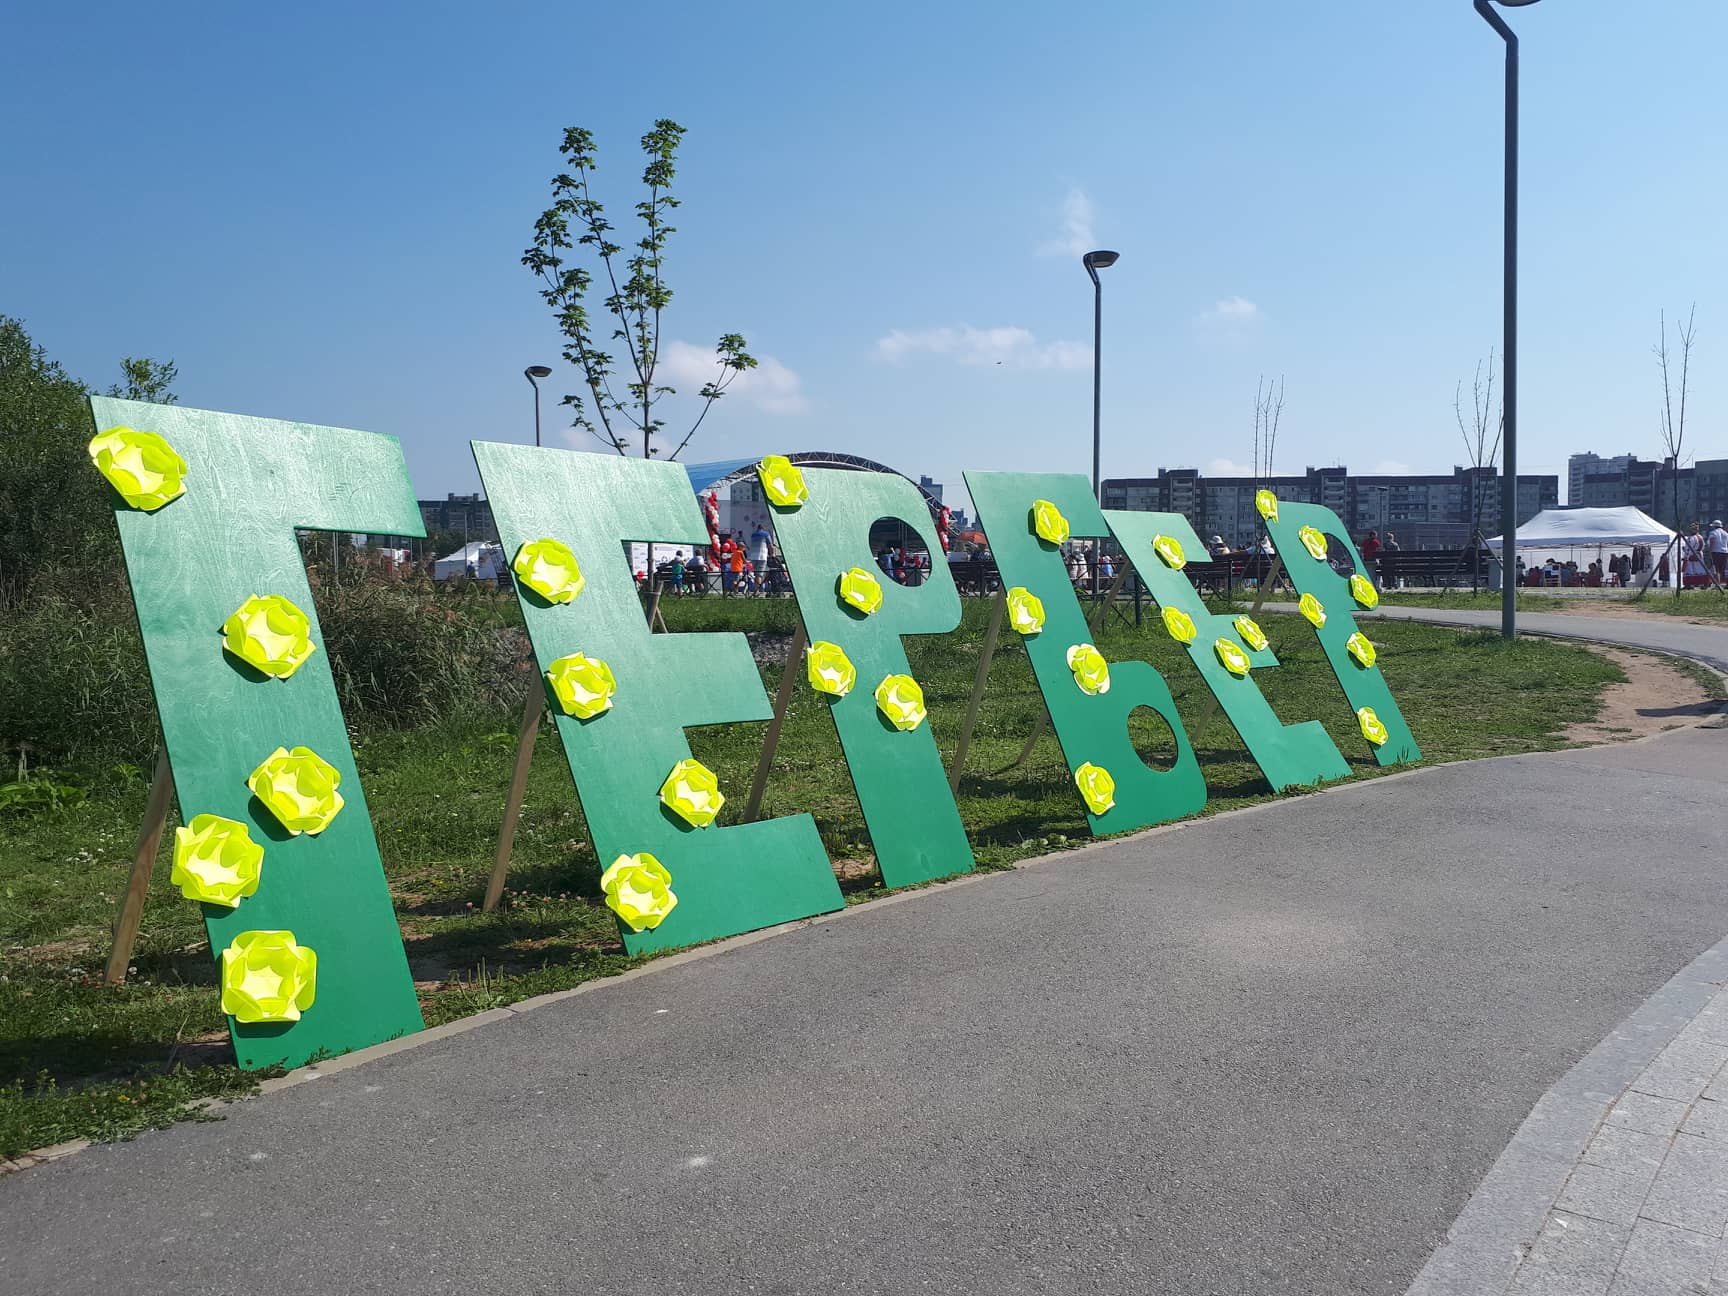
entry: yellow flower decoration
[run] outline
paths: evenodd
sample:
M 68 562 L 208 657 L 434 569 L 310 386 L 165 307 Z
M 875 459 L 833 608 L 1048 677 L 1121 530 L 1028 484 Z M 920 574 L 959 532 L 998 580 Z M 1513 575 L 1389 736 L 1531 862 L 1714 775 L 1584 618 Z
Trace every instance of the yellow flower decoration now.
M 1238 644 L 1227 638 L 1220 638 L 1215 641 L 1215 653 L 1226 670 L 1236 677 L 1245 677 L 1249 672 L 1251 665 L 1250 659 Z
M 317 650 L 310 638 L 310 620 L 302 610 L 287 598 L 277 595 L 252 595 L 224 621 L 221 631 L 225 649 L 261 673 L 279 679 L 287 679 Z
M 1170 568 L 1179 569 L 1185 567 L 1186 559 L 1183 547 L 1177 539 L 1162 535 L 1156 535 L 1152 542 L 1154 550 L 1163 562 Z
M 1326 623 L 1327 615 L 1322 604 L 1312 593 L 1303 593 L 1299 601 L 1299 609 L 1302 615 L 1312 623 L 1316 628 L 1320 628 Z
M 222 1010 L 242 1023 L 295 1022 L 314 1003 L 317 959 L 314 949 L 298 944 L 291 930 L 257 930 L 240 932 L 222 954 Z
M 915 729 L 926 719 L 927 713 L 921 688 L 913 678 L 904 674 L 890 674 L 877 686 L 874 696 L 878 708 L 897 730 L 907 731 Z
M 852 567 L 839 577 L 837 585 L 838 596 L 845 604 L 866 615 L 874 614 L 883 604 L 883 589 L 875 575 L 862 567 Z
M 785 456 L 771 455 L 763 458 L 758 465 L 757 472 L 766 498 L 771 504 L 785 508 L 796 508 L 808 500 L 809 492 L 800 469 Z
M 1110 684 L 1108 663 L 1101 652 L 1091 643 L 1082 643 L 1071 646 L 1067 651 L 1066 660 L 1078 687 L 1087 694 L 1097 695 L 1109 692 Z
M 1328 553 L 1328 541 L 1324 533 L 1311 526 L 1304 525 L 1298 529 L 1298 537 L 1304 547 L 1316 561 L 1325 561 Z
M 236 908 L 241 898 L 255 893 L 258 887 L 265 848 L 251 839 L 248 824 L 214 815 L 201 814 L 176 829 L 171 881 L 187 899 Z
M 611 709 L 617 684 L 608 662 L 578 652 L 555 659 L 545 674 L 563 713 L 585 720 L 591 719 Z
M 1372 707 L 1365 706 L 1358 709 L 1357 713 L 1360 729 L 1365 739 L 1376 746 L 1384 745 L 1389 739 L 1389 732 Z
M 247 785 L 284 828 L 294 835 L 305 833 L 316 835 L 326 829 L 343 807 L 344 799 L 337 790 L 341 776 L 337 770 L 308 748 L 300 746 L 290 751 L 280 747 L 250 774 Z
M 1273 491 L 1269 489 L 1261 489 L 1256 492 L 1255 499 L 1255 508 L 1266 521 L 1277 522 L 1279 517 L 1279 500 Z
M 1264 651 L 1269 645 L 1268 639 L 1261 627 L 1250 617 L 1244 614 L 1235 618 L 1234 627 L 1249 648 L 1255 651 Z
M 553 538 L 542 538 L 522 544 L 513 560 L 512 569 L 520 583 L 550 603 L 565 604 L 575 599 L 584 589 L 586 582 L 574 553 L 567 545 Z
M 658 927 L 677 905 L 677 897 L 671 890 L 672 876 L 653 854 L 642 852 L 634 855 L 620 855 L 602 875 L 601 884 L 607 904 L 635 933 Z
M 1164 626 L 1171 637 L 1185 644 L 1190 644 L 1195 640 L 1197 633 L 1195 624 L 1191 617 L 1179 608 L 1166 605 L 1161 614 Z
M 1354 600 L 1362 607 L 1368 609 L 1374 609 L 1380 600 L 1379 594 L 1370 580 L 1359 573 L 1353 573 L 1349 580 L 1349 589 Z
M 1041 632 L 1045 623 L 1045 611 L 1041 600 L 1024 587 L 1017 586 L 1009 589 L 1006 594 L 1006 607 L 1010 626 L 1021 635 L 1030 636 Z
M 1069 540 L 1071 532 L 1068 521 L 1053 502 L 1038 498 L 1031 507 L 1031 523 L 1037 537 L 1052 545 L 1059 545 Z
M 855 685 L 857 676 L 856 668 L 842 648 L 837 644 L 827 641 L 815 641 L 809 645 L 806 655 L 807 679 L 813 689 L 837 697 L 845 697 Z
M 164 438 L 156 433 L 118 426 L 100 433 L 88 443 L 88 454 L 97 469 L 131 507 L 151 513 L 184 494 L 187 464 Z
M 1347 639 L 1345 646 L 1347 651 L 1362 667 L 1367 668 L 1374 666 L 1377 656 L 1377 652 L 1373 644 L 1361 632 L 1355 632 Z
M 659 795 L 662 803 L 690 824 L 698 828 L 709 826 L 717 817 L 726 799 L 719 789 L 717 776 L 698 760 L 684 759 L 675 764 L 660 789 Z
M 1102 815 L 1115 806 L 1114 790 L 1115 786 L 1114 779 L 1106 769 L 1087 762 L 1074 771 L 1074 781 L 1089 811 L 1095 815 Z

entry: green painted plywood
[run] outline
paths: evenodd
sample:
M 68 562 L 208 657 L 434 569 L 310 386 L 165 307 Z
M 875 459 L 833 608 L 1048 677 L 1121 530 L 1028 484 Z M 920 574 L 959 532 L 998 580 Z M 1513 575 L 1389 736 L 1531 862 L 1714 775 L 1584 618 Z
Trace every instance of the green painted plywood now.
M 203 905 L 212 950 L 219 955 L 241 931 L 286 929 L 317 954 L 316 999 L 296 1023 L 231 1024 L 236 1057 L 242 1067 L 295 1066 L 321 1054 L 337 1054 L 419 1030 L 423 1022 L 319 629 L 295 528 L 422 535 L 421 520 L 397 440 L 357 431 L 97 397 L 91 403 L 99 430 L 122 425 L 163 435 L 187 464 L 186 493 L 153 513 L 133 510 L 115 494 L 115 510 L 183 822 L 210 813 L 245 823 L 266 851 L 258 890 L 235 909 Z M 246 779 L 277 747 L 308 746 L 339 772 L 345 806 L 320 834 L 290 836 L 249 792 Z M 219 633 L 222 622 L 252 594 L 282 594 L 312 618 L 311 637 L 320 648 L 286 680 L 266 679 L 226 654 Z
M 1190 658 L 1272 786 L 1279 789 L 1346 777 L 1349 767 L 1319 721 L 1283 725 L 1249 674 L 1237 676 L 1225 666 L 1216 647 L 1221 638 L 1238 647 L 1253 668 L 1274 667 L 1279 663 L 1271 646 L 1256 651 L 1237 628 L 1235 616 L 1211 613 L 1184 570 L 1170 565 L 1153 548 L 1159 536 L 1177 541 L 1186 559 L 1204 561 L 1208 553 L 1187 519 L 1181 514 L 1108 510 L 1103 516 L 1158 606 L 1177 608 L 1191 620 L 1197 633 L 1185 647 Z
M 1313 558 L 1298 535 L 1303 527 L 1311 527 L 1330 538 L 1330 545 L 1343 545 L 1358 574 L 1368 570 L 1341 520 L 1331 509 L 1307 503 L 1279 501 L 1277 520 L 1266 519 L 1266 527 L 1279 551 L 1286 571 L 1299 593 L 1318 598 L 1326 615 L 1325 623 L 1314 631 L 1354 712 L 1365 706 L 1373 709 L 1387 733 L 1387 740 L 1378 746 L 1363 740 L 1381 766 L 1421 761 L 1421 753 L 1378 665 L 1364 667 L 1351 657 L 1345 644 L 1359 629 L 1353 614 L 1356 606 L 1347 575 L 1340 575 L 1328 561 Z
M 602 868 L 621 856 L 650 852 L 668 869 L 677 903 L 659 925 L 639 933 L 620 923 L 624 945 L 632 954 L 688 945 L 838 909 L 843 900 L 812 817 L 806 814 L 742 825 L 693 828 L 661 806 L 659 790 L 675 763 L 692 756 L 684 730 L 690 726 L 769 719 L 772 710 L 743 634 L 650 634 L 623 544 L 633 540 L 688 546 L 707 543 L 706 528 L 681 464 L 478 441 L 472 446 L 508 559 L 525 543 L 548 537 L 571 547 L 587 584 L 569 603 L 550 604 L 520 586 L 524 617 L 540 671 L 576 651 L 608 663 L 617 683 L 612 708 L 586 721 L 563 713 L 553 696 L 549 700 Z M 747 787 L 724 787 L 727 798 L 744 797 Z
M 1102 536 L 1107 528 L 1085 478 L 1076 474 L 965 473 L 965 481 L 1006 587 L 1025 587 L 1042 601 L 1046 619 L 1042 632 L 1022 638 L 1071 774 L 1086 763 L 1106 769 L 1115 783 L 1115 806 L 1101 814 L 1087 813 L 1094 833 L 1102 834 L 1127 831 L 1197 813 L 1208 799 L 1203 775 L 1165 679 L 1146 662 L 1110 662 L 1108 692 L 1089 694 L 1079 687 L 1067 661 L 1069 647 L 1090 641 L 1091 635 L 1059 547 L 1038 537 L 1029 519 L 1035 500 L 1049 500 L 1062 512 L 1075 536 Z M 1139 707 L 1148 707 L 1167 722 L 1178 753 L 1171 769 L 1157 772 L 1146 765 L 1135 750 L 1128 729 L 1129 715 Z
M 896 730 L 878 711 L 873 693 L 885 676 L 910 672 L 901 635 L 948 633 L 960 622 L 959 600 L 922 496 L 910 482 L 896 475 L 808 468 L 801 472 L 810 497 L 800 507 L 774 508 L 774 524 L 810 641 L 839 644 L 857 670 L 856 686 L 844 698 L 827 698 L 886 886 L 904 886 L 971 870 L 974 860 L 928 721 L 911 730 Z M 869 546 L 870 525 L 883 516 L 899 519 L 920 537 L 936 560 L 924 584 L 902 587 L 882 573 Z M 874 614 L 862 615 L 841 602 L 835 590 L 839 575 L 856 566 L 872 574 L 881 586 L 882 604 Z

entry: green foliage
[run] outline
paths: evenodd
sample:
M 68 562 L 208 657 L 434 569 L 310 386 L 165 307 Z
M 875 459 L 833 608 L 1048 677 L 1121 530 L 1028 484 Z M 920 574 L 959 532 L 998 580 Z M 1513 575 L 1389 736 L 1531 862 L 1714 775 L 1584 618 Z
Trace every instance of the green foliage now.
M 86 447 L 94 431 L 86 402 L 89 391 L 33 342 L 20 321 L 0 315 L 0 609 L 20 605 L 44 573 L 61 567 L 79 571 L 118 571 L 120 555 L 105 482 L 90 468 Z M 131 357 L 122 360 L 123 380 L 112 392 L 167 403 L 175 399 L 169 387 L 178 373 L 173 363 Z
M 660 453 L 651 444 L 665 424 L 653 414 L 655 402 L 677 390 L 656 381 L 661 339 L 661 313 L 673 297 L 663 278 L 663 256 L 672 228 L 665 215 L 681 204 L 670 192 L 678 146 L 686 128 L 662 118 L 639 141 L 647 162 L 641 178 L 649 196 L 634 206 L 644 231 L 622 268 L 627 272 L 620 284 L 616 259 L 626 249 L 611 239 L 614 229 L 591 188 L 591 175 L 598 165 L 593 132 L 581 127 L 566 128 L 560 150 L 568 167 L 552 180 L 553 204 L 536 220 L 533 244 L 520 259 L 542 282 L 541 296 L 550 305 L 566 338 L 563 357 L 581 371 L 589 395 L 566 395 L 561 402 L 572 410 L 572 426 L 586 431 L 622 454 L 629 452 L 625 427 L 641 435 L 644 458 Z M 699 413 L 670 458 L 676 459 L 709 411 L 738 374 L 757 365 L 742 334 L 727 333 L 716 343 L 716 375 L 698 391 Z M 629 364 L 628 401 L 617 395 L 612 384 L 619 363 L 607 344 L 598 341 L 585 301 L 594 283 L 593 271 L 564 257 L 581 247 L 604 270 L 607 292 L 602 305 L 616 321 L 607 343 L 623 343 Z
M 0 785 L 0 815 L 15 815 L 30 816 L 40 814 L 61 813 L 83 801 L 88 795 L 87 790 L 78 783 L 57 781 L 53 770 L 40 768 L 14 781 Z

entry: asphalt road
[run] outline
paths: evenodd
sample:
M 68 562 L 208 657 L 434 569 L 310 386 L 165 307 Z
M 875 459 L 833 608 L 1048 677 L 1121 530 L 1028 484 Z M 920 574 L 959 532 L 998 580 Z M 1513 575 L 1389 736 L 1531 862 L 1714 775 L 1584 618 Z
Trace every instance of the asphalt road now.
M 1401 1293 L 1538 1096 L 1650 994 L 1728 929 L 1720 783 L 1725 733 L 1704 728 L 1627 746 L 1433 768 L 1111 843 L 884 903 L 618 983 L 230 1108 L 222 1122 L 186 1125 L 0 1179 L 0 1289 L 22 1293 L 905 1293 Z
M 1517 612 L 1516 621 L 1519 630 L 1546 635 L 1556 635 L 1652 649 L 1693 658 L 1723 673 L 1728 673 L 1728 622 L 1706 626 L 1655 613 L 1637 617 L 1596 617 L 1563 613 Z M 1357 613 L 1360 620 L 1378 615 L 1440 623 L 1472 625 L 1498 629 L 1502 619 L 1497 601 L 1489 610 L 1468 610 L 1382 607 L 1373 613 Z M 1294 610 L 1294 604 L 1280 605 L 1284 610 Z

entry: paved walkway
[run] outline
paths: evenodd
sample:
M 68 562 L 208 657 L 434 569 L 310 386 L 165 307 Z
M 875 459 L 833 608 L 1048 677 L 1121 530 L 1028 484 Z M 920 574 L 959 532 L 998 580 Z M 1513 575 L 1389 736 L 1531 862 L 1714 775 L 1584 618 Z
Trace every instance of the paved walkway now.
M 1563 636 L 1651 649 L 1686 656 L 1728 675 L 1728 621 L 1717 625 L 1700 625 L 1660 614 L 1649 614 L 1638 618 L 1589 616 L 1584 614 L 1519 612 L 1516 618 L 1519 630 L 1530 633 Z M 1391 608 L 1383 606 L 1374 613 L 1358 613 L 1360 620 L 1378 615 L 1433 622 L 1499 628 L 1502 618 L 1497 603 L 1491 610 L 1457 609 Z M 1295 611 L 1295 604 L 1280 604 L 1280 610 Z
M 1430 768 L 1113 842 L 650 965 L 646 971 L 234 1106 L 220 1123 L 186 1125 L 0 1179 L 0 1287 L 50 1293 L 833 1293 L 1381 1293 L 1477 1274 L 1472 1291 L 1596 1291 L 1643 1276 L 1661 1225 L 1708 1237 L 1720 1218 L 1678 1210 L 1711 1142 L 1717 1041 L 1705 1026 L 1684 1034 L 1714 986 L 1700 957 L 1728 930 L 1720 777 L 1728 734 L 1703 727 L 1628 745 Z M 1622 1098 L 1684 1071 L 1699 1083 L 1691 1097 Z M 1636 1211 L 1616 1223 L 1587 1191 Z

